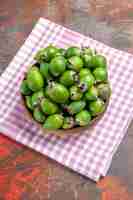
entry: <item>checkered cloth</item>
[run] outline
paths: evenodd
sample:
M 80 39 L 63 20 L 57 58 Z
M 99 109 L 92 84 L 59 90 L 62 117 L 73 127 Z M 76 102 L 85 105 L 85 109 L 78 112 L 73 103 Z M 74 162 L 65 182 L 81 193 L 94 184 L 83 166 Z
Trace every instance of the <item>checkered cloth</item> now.
M 108 169 L 110 165 L 113 156 L 125 134 L 128 126 L 132 119 L 133 95 L 133 56 L 129 54 L 109 47 L 88 37 L 79 34 L 47 20 L 41 18 L 24 44 L 0 78 L 0 131 L 11 138 L 51 158 L 81 174 L 82 174 L 96 181 L 102 176 L 106 175 Z M 40 129 L 36 127 L 35 123 L 26 118 L 23 113 L 24 110 L 19 93 L 20 85 L 25 73 L 30 65 L 34 62 L 33 59 L 36 53 L 41 47 L 46 47 L 50 42 L 60 47 L 66 47 L 74 45 L 81 46 L 88 45 L 93 48 L 96 48 L 98 52 L 104 55 L 108 58 L 109 64 L 108 68 L 109 72 L 109 78 L 111 83 L 112 93 L 111 99 L 107 110 L 102 119 L 98 122 L 96 126 L 85 131 L 80 135 L 69 136 L 61 139 L 57 136 L 51 134 L 46 136 Z

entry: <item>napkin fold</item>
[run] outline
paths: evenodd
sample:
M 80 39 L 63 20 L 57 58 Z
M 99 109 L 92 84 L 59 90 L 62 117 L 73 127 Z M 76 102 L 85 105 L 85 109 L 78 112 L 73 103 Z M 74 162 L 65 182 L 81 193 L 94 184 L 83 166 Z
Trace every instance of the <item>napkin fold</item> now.
M 114 154 L 123 138 L 132 119 L 133 113 L 132 106 L 133 108 L 133 56 L 127 53 L 109 47 L 104 44 L 99 42 L 54 23 L 46 19 L 41 18 L 36 25 L 26 41 L 0 78 L 0 131 L 5 135 L 51 158 L 77 172 L 95 181 L 99 180 L 100 176 L 105 176 L 110 166 Z M 86 130 L 79 135 L 75 135 L 62 138 L 51 134 L 47 135 L 38 128 L 34 122 L 26 118 L 24 114 L 24 110 L 19 92 L 20 85 L 25 73 L 28 69 L 28 68 L 34 61 L 33 59 L 36 53 L 40 48 L 45 47 L 51 43 L 52 43 L 60 47 L 66 48 L 73 45 L 80 46 L 89 46 L 92 48 L 96 48 L 98 52 L 106 56 L 108 60 L 109 79 L 111 84 L 112 92 L 111 98 L 106 112 L 104 115 L 93 128 Z

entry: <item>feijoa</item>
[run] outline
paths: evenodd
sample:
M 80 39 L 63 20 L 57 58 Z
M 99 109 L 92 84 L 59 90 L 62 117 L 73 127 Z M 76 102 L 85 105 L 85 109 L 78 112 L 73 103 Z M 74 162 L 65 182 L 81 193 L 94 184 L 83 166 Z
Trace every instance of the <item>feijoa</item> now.
M 84 68 L 80 70 L 79 74 L 79 78 L 83 78 L 83 77 L 91 74 L 90 70 L 86 68 Z
M 45 123 L 44 122 L 46 118 L 44 114 L 39 107 L 36 107 L 33 112 L 33 116 L 36 121 L 41 123 Z
M 79 88 L 80 87 L 78 87 L 75 85 L 73 85 L 70 89 L 70 96 L 71 100 L 80 100 L 82 98 L 83 94 Z
M 104 102 L 100 99 L 95 100 L 97 101 L 92 101 L 89 105 L 89 109 L 92 116 L 96 116 L 103 112 L 105 110 L 105 106 Z
M 33 107 L 35 107 L 40 104 L 41 101 L 44 97 L 44 90 L 43 89 L 39 91 L 34 93 L 33 94 L 31 97 Z
M 92 65 L 92 68 L 96 68 L 100 67 L 101 69 L 101 67 L 106 68 L 107 66 L 107 61 L 105 57 L 106 56 L 100 55 L 96 55 L 94 56 L 93 56 L 91 61 Z
M 75 83 L 76 72 L 71 70 L 67 70 L 61 75 L 60 79 L 60 83 L 66 86 L 70 86 L 73 85 L 74 81 Z
M 108 83 L 104 84 L 105 83 L 102 83 L 97 86 L 98 94 L 101 99 L 105 101 L 109 99 L 111 92 L 111 91 L 110 87 Z
M 95 80 L 92 74 L 89 74 L 85 76 L 80 78 L 80 82 L 79 86 L 80 90 L 84 92 L 88 90 L 88 88 L 92 87 L 92 86 L 95 82 Z
M 33 108 L 32 103 L 31 96 L 25 96 L 25 101 L 27 108 L 31 110 L 32 112 Z
M 72 115 L 78 113 L 82 110 L 83 110 L 86 105 L 85 101 L 79 100 L 81 101 L 75 101 L 69 104 L 68 109 L 69 113 Z
M 92 64 L 92 56 L 90 55 L 84 54 L 82 57 L 84 64 L 85 67 L 90 68 L 91 68 Z
M 55 84 L 51 84 L 53 85 L 49 87 L 49 85 L 46 89 L 46 93 L 50 98 L 51 100 L 57 103 L 64 103 L 68 100 L 69 96 L 69 92 L 67 88 L 63 85 L 58 83 L 53 83 Z
M 51 76 L 49 72 L 49 63 L 44 63 L 43 61 L 40 65 L 40 71 L 43 76 L 46 80 L 51 78 Z
M 80 126 L 85 126 L 89 124 L 91 120 L 91 116 L 89 112 L 86 110 L 82 110 L 82 111 L 77 114 L 76 113 L 75 119 L 76 123 Z
M 66 61 L 64 57 L 62 56 L 56 56 L 58 57 L 54 57 L 51 61 L 49 67 L 50 72 L 53 76 L 57 77 L 58 76 L 64 72 L 66 68 Z
M 66 50 L 66 54 L 65 54 L 67 58 L 69 58 L 73 56 L 80 56 L 81 52 L 81 49 L 78 47 L 70 47 Z
M 21 94 L 26 95 L 30 95 L 32 92 L 28 85 L 27 80 L 23 80 L 21 84 L 20 90 Z
M 74 127 L 75 123 L 74 118 L 72 117 L 64 117 L 64 120 L 62 128 L 65 129 L 69 129 Z
M 44 98 L 41 102 L 41 105 L 40 103 L 42 111 L 47 115 L 51 115 L 56 113 L 57 111 L 58 113 L 58 109 L 59 110 L 57 105 L 49 100 L 49 99 Z
M 107 71 L 106 68 L 99 67 L 99 68 L 94 69 L 93 74 L 95 78 L 96 82 L 103 82 L 107 81 L 108 77 Z
M 38 68 L 36 67 L 32 67 L 29 71 L 27 75 L 27 82 L 28 86 L 31 90 L 35 92 L 40 90 L 44 85 L 44 80 Z
M 94 86 L 92 86 L 92 88 L 91 86 L 85 94 L 86 99 L 90 101 L 93 101 L 97 99 L 98 97 L 98 91 L 96 87 Z
M 69 68 L 77 72 L 79 72 L 83 66 L 83 60 L 78 56 L 74 56 L 70 58 L 69 59 L 69 63 L 72 65 L 69 65 Z
M 60 129 L 62 127 L 63 123 L 63 116 L 59 114 L 56 114 L 52 115 L 48 116 L 48 117 L 45 122 L 43 126 L 44 128 L 52 130 Z

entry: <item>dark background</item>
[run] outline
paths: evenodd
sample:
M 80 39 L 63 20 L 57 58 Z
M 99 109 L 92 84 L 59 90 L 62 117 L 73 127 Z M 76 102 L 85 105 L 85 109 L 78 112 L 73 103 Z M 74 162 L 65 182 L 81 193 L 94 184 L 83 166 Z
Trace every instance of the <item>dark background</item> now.
M 133 126 L 132 123 L 124 140 L 120 146 L 113 160 L 111 167 L 107 176 L 96 184 L 88 179 L 81 176 L 39 154 L 27 148 L 17 144 L 4 136 L 0 135 L 0 200 L 74 200 L 133 200 L 133 158 L 132 154 L 133 150 Z M 9 0 L 0 0 L 0 74 L 4 70 L 23 43 L 35 24 L 39 17 L 45 17 L 74 30 L 90 36 L 111 46 L 132 53 L 133 51 L 133 1 L 129 0 L 76 0 Z

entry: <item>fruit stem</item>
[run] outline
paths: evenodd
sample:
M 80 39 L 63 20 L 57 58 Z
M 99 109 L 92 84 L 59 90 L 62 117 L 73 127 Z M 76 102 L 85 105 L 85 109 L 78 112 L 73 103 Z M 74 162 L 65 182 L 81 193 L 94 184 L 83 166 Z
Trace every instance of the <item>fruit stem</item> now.
M 85 84 L 81 84 L 80 83 L 79 88 L 82 92 L 85 92 L 87 88 Z

